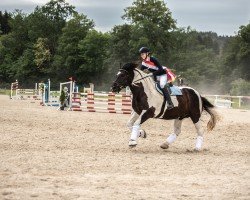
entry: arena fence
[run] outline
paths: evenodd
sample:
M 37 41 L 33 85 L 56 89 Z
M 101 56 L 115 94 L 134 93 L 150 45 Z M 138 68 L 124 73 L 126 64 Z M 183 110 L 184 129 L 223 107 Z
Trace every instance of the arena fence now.
M 50 91 L 50 80 L 46 83 L 36 83 L 35 89 L 21 89 L 17 79 L 15 82 L 11 83 L 11 88 L 10 95 L 11 99 L 32 100 L 42 100 L 42 105 L 56 106 L 60 106 L 59 98 L 61 93 L 62 89 L 68 88 L 68 110 L 78 111 L 95 112 L 119 113 L 126 114 L 130 114 L 132 109 L 131 97 L 130 92 L 128 89 L 124 92 L 120 94 L 93 91 L 95 85 L 91 84 L 89 88 L 83 88 L 88 92 L 80 93 L 78 92 L 78 88 L 73 80 L 65 83 L 60 83 L 60 91 Z M 231 108 L 250 109 L 250 96 L 241 96 L 219 95 L 203 95 L 211 101 L 216 107 L 225 108 Z
M 235 108 L 250 109 L 250 96 L 239 96 L 221 95 L 203 95 L 206 97 L 212 102 L 213 102 L 215 106 L 222 108 Z
M 35 89 L 24 89 L 20 88 L 18 80 L 14 81 L 16 82 L 11 83 L 11 89 L 10 98 L 12 99 L 29 100 L 41 100 L 42 98 L 42 97 L 39 92 L 39 89 L 37 89 L 37 84 L 35 84 Z
M 131 97 L 131 95 L 122 94 L 106 93 L 73 93 L 72 104 L 71 110 L 74 111 L 96 112 L 114 113 L 125 114 L 131 114 L 132 110 Z

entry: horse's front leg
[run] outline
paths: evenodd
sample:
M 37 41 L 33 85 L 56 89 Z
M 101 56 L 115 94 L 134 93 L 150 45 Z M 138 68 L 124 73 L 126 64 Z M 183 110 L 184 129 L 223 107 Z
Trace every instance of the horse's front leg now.
M 132 133 L 133 127 L 136 121 L 139 117 L 141 115 L 139 115 L 134 111 L 133 111 L 129 120 L 127 123 L 127 126 Z M 146 137 L 146 133 L 143 129 L 139 129 L 137 137 L 147 138 Z
M 148 110 L 143 110 L 139 116 L 136 112 L 133 111 L 132 115 L 128 123 L 127 124 L 131 131 L 131 134 L 129 142 L 129 146 L 131 147 L 135 147 L 137 144 L 137 139 L 140 135 L 140 133 L 142 131 L 144 132 L 144 136 L 141 136 L 145 138 L 146 136 L 145 132 L 142 130 L 140 131 L 140 126 L 142 122 L 142 118 L 143 116 L 147 111 Z

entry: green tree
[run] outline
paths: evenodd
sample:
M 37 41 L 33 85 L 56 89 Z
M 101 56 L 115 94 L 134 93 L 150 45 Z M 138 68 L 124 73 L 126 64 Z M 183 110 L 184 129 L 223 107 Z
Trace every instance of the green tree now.
M 109 35 L 109 44 L 107 48 L 107 57 L 104 62 L 105 68 L 105 73 L 102 75 L 105 76 L 106 82 L 106 84 L 110 84 L 118 70 L 120 66 L 124 64 L 129 61 L 134 61 L 138 59 L 138 47 L 133 48 L 135 47 L 132 41 L 133 25 L 125 24 L 121 25 L 114 26 L 112 30 Z
M 171 13 L 169 9 L 167 7 L 163 0 L 135 0 L 132 4 L 132 6 L 128 7 L 124 10 L 125 14 L 121 17 L 131 22 L 133 24 L 137 24 L 141 26 L 142 28 L 146 24 L 155 25 L 159 28 L 163 29 L 166 31 L 168 31 L 175 28 L 175 20 L 172 19 Z M 153 32 L 154 29 L 150 29 L 147 31 Z
M 238 32 L 237 36 L 229 38 L 228 42 L 225 45 L 223 49 L 223 55 L 221 59 L 222 64 L 220 68 L 221 80 L 222 81 L 224 90 L 229 91 L 230 91 L 231 87 L 231 82 L 240 78 L 246 80 L 246 81 L 250 81 L 250 69 L 249 65 L 250 61 L 250 24 L 246 25 L 248 26 L 241 26 L 239 31 Z
M 172 18 L 170 10 L 167 7 L 163 0 L 135 0 L 130 7 L 125 9 L 125 14 L 123 15 L 123 19 L 127 20 L 133 24 L 131 25 L 135 25 L 134 32 L 136 36 L 132 43 L 136 42 L 138 46 L 137 47 L 137 51 L 140 46 L 147 46 L 151 48 L 151 49 L 158 57 L 164 63 L 166 63 L 169 57 L 169 50 L 171 43 L 169 39 L 170 35 L 169 32 L 176 28 L 175 20 Z
M 94 30 L 89 32 L 88 32 L 87 36 L 82 40 L 80 41 L 78 46 L 80 52 L 80 56 L 83 62 L 80 66 L 78 72 L 78 79 L 83 82 L 91 81 L 95 83 L 100 85 L 100 79 L 102 78 L 104 70 L 105 70 L 104 63 L 105 59 L 107 59 L 107 52 L 109 41 L 109 34 L 104 34 L 100 32 Z M 96 81 L 93 80 L 98 80 Z
M 59 39 L 59 42 L 56 54 L 54 58 L 53 67 L 53 73 L 57 73 L 55 74 L 58 75 L 58 78 L 62 79 L 62 80 L 71 76 L 76 77 L 77 75 L 78 70 L 79 66 L 83 64 L 84 61 L 82 59 L 79 55 L 80 55 L 79 49 L 78 45 L 81 40 L 85 38 L 88 32 L 92 29 L 93 29 L 94 25 L 93 21 L 88 19 L 87 16 L 83 15 L 75 14 L 73 18 L 67 22 L 66 26 L 62 29 L 62 34 Z
M 11 14 L 6 11 L 5 11 L 3 14 L 1 10 L 0 12 L 0 35 L 3 34 L 7 34 L 9 33 L 11 29 L 9 23 L 10 18 L 11 20 Z
M 243 78 L 249 81 L 250 81 L 250 23 L 246 26 L 241 26 L 239 32 L 238 31 L 239 48 L 240 46 L 239 51 L 237 55 L 237 61 L 239 66 L 239 70 L 242 77 Z
M 175 73 L 182 76 L 186 81 L 186 82 L 195 87 L 200 88 L 204 85 L 208 88 L 213 88 L 214 84 L 218 84 L 219 74 L 218 64 L 219 62 L 219 46 L 215 38 L 218 36 L 213 33 L 209 32 L 197 32 L 189 27 L 186 29 L 181 28 L 171 33 L 171 39 L 173 46 L 170 53 L 169 67 L 174 69 Z
M 30 39 L 34 42 L 39 38 L 48 38 L 50 46 L 51 53 L 54 54 L 57 44 L 58 39 L 62 32 L 62 30 L 65 26 L 66 24 L 66 20 L 70 18 L 76 13 L 75 8 L 75 7 L 70 5 L 64 0 L 51 0 L 43 6 L 39 7 L 36 7 L 34 12 L 29 15 L 28 19 L 29 31 L 29 35 Z
M 11 19 L 9 21 L 10 26 L 12 31 L 9 34 L 3 35 L 0 38 L 0 75 L 2 81 L 11 81 L 17 79 L 16 74 L 18 73 L 19 67 L 19 66 L 13 64 L 18 61 L 18 57 L 22 56 L 25 50 L 28 45 L 28 42 L 27 27 L 25 23 L 26 15 L 17 9 L 13 14 Z
M 133 27 L 132 25 L 124 24 L 125 25 L 120 25 L 116 26 L 112 29 L 110 41 L 110 46 L 109 50 L 112 55 L 110 58 L 112 59 L 112 63 L 114 62 L 114 58 L 117 62 L 117 63 L 126 62 L 134 57 L 134 53 L 135 52 L 131 51 L 131 45 L 132 31 Z
M 45 71 L 47 66 L 51 59 L 51 53 L 49 48 L 48 39 L 46 38 L 38 38 L 37 43 L 35 43 L 34 48 L 35 59 L 34 61 L 38 69 L 42 71 Z
M 13 69 L 14 67 L 16 71 L 15 78 L 17 79 L 24 84 L 22 85 L 24 86 L 25 84 L 28 85 L 35 82 L 36 82 L 37 78 L 37 74 L 38 76 L 39 74 L 34 61 L 35 58 L 34 53 L 32 48 L 27 48 L 19 58 L 13 63 L 12 62 Z M 28 76 L 28 81 L 27 79 Z
M 249 96 L 250 94 L 250 82 L 246 81 L 245 80 L 240 78 L 241 79 L 238 79 L 232 82 L 231 85 L 232 86 L 230 92 L 231 95 L 236 95 Z

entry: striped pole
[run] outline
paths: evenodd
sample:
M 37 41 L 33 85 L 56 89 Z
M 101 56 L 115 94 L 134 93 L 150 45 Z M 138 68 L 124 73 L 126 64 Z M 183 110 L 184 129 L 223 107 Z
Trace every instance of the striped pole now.
M 73 99 L 72 100 L 72 110 L 75 111 L 95 112 L 114 113 L 127 114 L 131 114 L 132 111 L 131 106 L 132 108 L 131 101 L 131 95 L 124 95 L 126 94 L 121 95 L 117 95 L 113 93 L 103 94 L 99 94 L 89 93 L 85 94 L 86 97 L 82 102 L 80 97 L 80 93 L 77 93 Z

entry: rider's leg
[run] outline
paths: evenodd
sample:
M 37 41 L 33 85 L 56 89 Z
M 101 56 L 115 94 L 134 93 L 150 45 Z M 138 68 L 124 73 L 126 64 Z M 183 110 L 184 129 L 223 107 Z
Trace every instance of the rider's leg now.
M 160 81 L 160 86 L 162 90 L 164 97 L 166 100 L 168 104 L 167 109 L 172 109 L 174 107 L 173 103 L 171 99 L 170 92 L 171 91 L 167 82 L 167 75 L 165 74 L 163 75 L 162 75 L 159 77 Z

